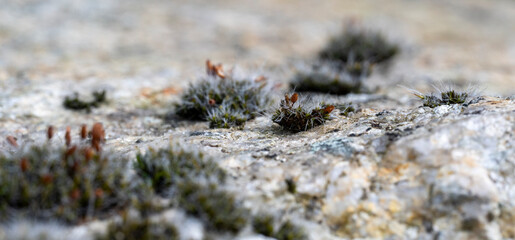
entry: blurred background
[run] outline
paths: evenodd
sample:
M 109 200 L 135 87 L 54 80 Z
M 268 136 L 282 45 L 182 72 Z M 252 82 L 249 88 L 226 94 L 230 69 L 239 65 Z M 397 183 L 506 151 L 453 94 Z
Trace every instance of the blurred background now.
M 488 1 L 484 0 L 423 1 L 403 0 L 374 1 L 370 0 L 302 0 L 263 0 L 189 1 L 127 0 L 0 0 L 0 78 L 2 111 L 4 115 L 16 111 L 15 107 L 31 107 L 35 103 L 48 105 L 47 96 L 63 96 L 71 92 L 104 84 L 118 90 L 114 96 L 121 98 L 134 96 L 143 88 L 158 89 L 173 85 L 180 88 L 203 72 L 204 62 L 207 58 L 233 66 L 257 66 L 287 72 L 291 62 L 313 58 L 331 36 L 339 33 L 345 22 L 357 21 L 368 27 L 382 32 L 402 47 L 402 53 L 386 75 L 380 77 L 387 87 L 396 88 L 396 84 L 404 84 L 415 87 L 425 86 L 428 79 L 437 80 L 449 78 L 481 82 L 485 94 L 508 96 L 515 94 L 515 1 L 507 0 Z M 5 99 L 21 98 L 14 104 Z

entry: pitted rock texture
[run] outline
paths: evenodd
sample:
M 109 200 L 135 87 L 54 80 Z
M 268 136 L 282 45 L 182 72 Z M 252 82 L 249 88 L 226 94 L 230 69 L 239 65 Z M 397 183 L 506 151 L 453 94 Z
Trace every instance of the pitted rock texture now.
M 384 3 L 370 0 L 290 1 L 271 1 L 234 0 L 222 1 L 51 0 L 43 2 L 8 0 L 1 3 L 0 12 L 0 151 L 12 151 L 4 136 L 14 135 L 21 146 L 45 141 L 47 125 L 53 125 L 58 130 L 53 140 L 65 144 L 64 128 L 78 129 L 83 124 L 102 122 L 106 130 L 106 148 L 131 156 L 150 147 L 165 147 L 175 140 L 213 156 L 219 165 L 229 173 L 229 181 L 223 188 L 234 193 L 252 213 L 267 212 L 282 220 L 289 219 L 305 229 L 311 239 L 515 239 L 515 99 L 515 57 L 515 1 L 495 0 L 418 1 L 394 0 Z M 207 122 L 180 121 L 172 115 L 173 105 L 191 81 L 204 72 L 203 65 L 207 58 L 244 71 L 262 74 L 279 87 L 273 96 L 279 100 L 284 93 L 298 61 L 310 62 L 329 37 L 339 32 L 344 22 L 355 21 L 382 32 L 401 47 L 401 54 L 389 65 L 375 71 L 365 83 L 374 93 L 341 96 L 311 95 L 315 100 L 339 103 L 352 102 L 357 110 L 347 117 L 334 110 L 332 119 L 323 126 L 295 134 L 284 131 L 270 120 L 270 112 L 251 120 L 241 129 L 209 129 Z M 26 219 L 0 224 L 0 239 L 94 239 L 94 234 L 103 232 L 113 218 L 89 221 L 77 226 Z M 482 89 L 468 106 L 446 105 L 434 108 L 427 108 L 399 84 L 425 92 L 432 91 L 431 80 L 452 79 L 459 88 L 476 81 Z M 170 220 L 182 231 L 180 239 L 271 239 L 253 233 L 249 226 L 236 236 L 210 234 L 198 219 L 186 215 L 181 209 L 169 209 L 154 217 Z M 89 113 L 68 111 L 62 107 L 63 97 L 79 92 L 85 96 L 98 89 L 106 89 L 109 102 Z M 287 181 L 295 183 L 296 192 L 289 192 Z

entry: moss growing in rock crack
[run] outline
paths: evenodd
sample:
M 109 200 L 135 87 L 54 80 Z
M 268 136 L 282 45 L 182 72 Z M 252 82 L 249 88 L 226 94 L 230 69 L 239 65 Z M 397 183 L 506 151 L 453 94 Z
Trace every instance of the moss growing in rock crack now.
M 282 129 L 288 130 L 294 132 L 298 132 L 313 128 L 313 127 L 324 124 L 330 117 L 330 113 L 334 110 L 334 106 L 330 105 L 317 107 L 307 110 L 303 108 L 299 103 L 297 107 L 294 106 L 298 99 L 298 94 L 294 93 L 291 97 L 285 94 L 285 99 L 281 101 L 280 106 L 272 116 L 272 121 L 278 124 L 284 128 Z
M 151 221 L 147 218 L 141 219 L 128 217 L 124 215 L 122 221 L 110 223 L 108 226 L 107 233 L 100 235 L 96 235 L 96 240 L 172 240 L 179 239 L 179 235 L 177 230 L 174 225 L 166 222 L 155 222 Z
M 186 181 L 178 184 L 178 192 L 179 194 L 178 205 L 188 213 L 197 217 L 204 222 L 208 229 L 219 231 L 226 231 L 234 233 L 238 232 L 246 225 L 249 212 L 244 208 L 238 205 L 233 195 L 217 188 L 215 184 L 202 185 L 191 181 Z
M 96 91 L 92 92 L 93 100 L 89 101 L 80 100 L 79 97 L 78 93 L 74 93 L 74 97 L 66 96 L 63 102 L 63 106 L 68 109 L 75 110 L 82 110 L 91 111 L 91 108 L 96 108 L 107 101 L 106 98 L 106 91 L 104 90 L 102 91 Z
M 167 149 L 161 149 L 156 151 L 151 149 L 144 154 L 137 154 L 136 161 L 134 167 L 138 175 L 143 179 L 151 184 L 157 193 L 163 194 L 172 187 L 176 187 L 177 183 L 187 181 L 212 182 L 219 182 L 224 183 L 226 174 L 223 170 L 219 168 L 217 164 L 200 152 L 186 149 L 178 145 L 172 145 Z
M 399 47 L 395 44 L 391 43 L 380 33 L 367 31 L 353 27 L 349 27 L 340 35 L 331 39 L 327 46 L 319 53 L 319 57 L 324 60 L 339 61 L 343 63 L 354 62 L 367 62 L 374 64 L 385 62 L 393 58 L 399 51 Z
M 59 147 L 54 146 L 48 141 L 40 145 L 18 148 L 12 153 L 0 156 L 0 207 L 1 219 L 7 219 L 10 214 L 46 219 L 55 218 L 68 223 L 75 223 L 91 217 L 103 217 L 114 211 L 123 207 L 129 202 L 128 198 L 131 188 L 123 173 L 126 160 L 122 159 L 119 155 L 101 151 L 98 145 L 103 139 L 103 130 L 97 122 L 92 132 L 91 147 L 85 144 L 71 145 L 69 138 L 69 127 L 67 131 L 67 146 Z M 48 139 L 52 139 L 53 131 L 49 129 Z
M 224 73 L 221 64 L 217 65 L 212 65 L 208 59 L 207 64 L 207 76 L 196 83 L 191 85 L 182 97 L 181 103 L 177 105 L 176 113 L 183 118 L 201 120 L 209 120 L 211 128 L 219 127 L 224 128 L 243 125 L 245 121 L 255 118 L 258 114 L 263 112 L 265 108 L 269 106 L 271 102 L 269 95 L 269 89 L 264 77 L 258 77 L 254 79 L 250 79 L 246 77 L 239 77 L 232 73 L 228 74 Z
M 299 67 L 297 72 L 290 84 L 290 87 L 300 92 L 318 92 L 342 95 L 353 93 L 357 93 L 366 92 L 367 90 L 363 85 L 363 80 L 369 76 L 371 72 L 371 65 L 367 63 L 363 63 L 355 62 L 343 64 L 339 62 L 331 62 L 325 61 L 309 66 L 305 66 Z

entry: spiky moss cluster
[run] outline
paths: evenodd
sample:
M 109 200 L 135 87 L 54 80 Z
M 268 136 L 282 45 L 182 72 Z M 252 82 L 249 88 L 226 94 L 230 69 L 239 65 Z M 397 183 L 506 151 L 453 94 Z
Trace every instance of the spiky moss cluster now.
M 150 149 L 144 154 L 139 153 L 136 157 L 136 161 L 134 165 L 136 172 L 143 180 L 149 182 L 158 194 L 166 194 L 171 188 L 176 187 L 178 183 L 190 181 L 205 182 L 216 182 L 223 183 L 227 174 L 211 159 L 207 157 L 201 152 L 188 150 L 179 145 L 171 145 L 169 148 L 156 150 Z
M 454 90 L 448 90 L 450 91 L 445 91 L 440 93 L 440 97 L 437 96 L 433 94 L 428 95 L 424 95 L 419 93 L 414 93 L 414 95 L 420 98 L 423 102 L 423 106 L 428 106 L 426 107 L 434 108 L 443 105 L 459 104 L 463 104 L 468 100 L 469 96 L 470 95 L 466 92 L 458 92 Z
M 252 226 L 255 232 L 261 234 L 265 236 L 274 238 L 280 240 L 302 240 L 307 239 L 307 236 L 303 229 L 295 225 L 289 220 L 285 221 L 279 228 L 280 229 L 275 229 L 274 217 L 270 215 L 258 215 L 253 218 Z
M 208 229 L 219 231 L 226 231 L 236 233 L 245 227 L 249 214 L 248 210 L 240 206 L 236 201 L 233 195 L 220 189 L 214 184 L 200 184 L 190 181 L 179 184 L 179 196 L 178 205 L 188 213 L 202 220 L 206 225 Z
M 291 88 L 297 91 L 304 91 L 328 93 L 342 95 L 353 93 L 360 93 L 369 91 L 363 85 L 363 81 L 371 74 L 373 66 L 389 61 L 399 52 L 399 48 L 395 45 L 389 42 L 380 33 L 370 32 L 351 26 L 339 36 L 332 38 L 326 47 L 318 53 L 319 61 L 311 66 L 298 68 L 298 71 L 290 84 Z
M 394 44 L 389 42 L 382 34 L 363 30 L 356 27 L 349 27 L 340 35 L 331 39 L 327 46 L 319 52 L 319 56 L 321 59 L 335 61 L 339 61 L 343 63 L 354 62 L 367 62 L 372 64 L 383 63 L 393 58 L 399 51 L 399 47 Z
M 101 91 L 96 91 L 92 92 L 92 94 L 93 100 L 89 101 L 86 101 L 79 99 L 79 94 L 75 92 L 73 97 L 67 96 L 65 98 L 63 102 L 63 106 L 67 109 L 79 111 L 81 110 L 85 110 L 88 112 L 90 112 L 92 108 L 96 108 L 107 101 L 106 96 L 106 91 L 105 90 Z
M 217 108 L 210 110 L 208 113 L 207 119 L 209 123 L 210 128 L 228 128 L 236 126 L 243 126 L 248 119 L 248 115 L 241 111 L 232 109 L 230 106 L 222 105 Z
M 298 94 L 294 93 L 291 97 L 285 94 L 285 99 L 281 101 L 280 106 L 272 116 L 272 121 L 278 124 L 284 128 L 282 129 L 288 130 L 293 132 L 297 132 L 304 131 L 323 124 L 330 118 L 330 113 L 334 110 L 334 106 L 330 105 L 317 107 L 307 110 L 303 108 L 299 103 L 297 107 L 294 106 L 298 99 Z
M 169 148 L 156 151 L 151 149 L 145 154 L 138 154 L 136 162 L 134 166 L 138 175 L 146 181 L 149 181 L 158 194 L 165 195 L 172 192 L 175 194 L 169 194 L 172 199 L 177 205 L 188 213 L 200 219 L 208 229 L 216 231 L 236 233 L 245 226 L 249 215 L 248 211 L 237 203 L 233 195 L 217 187 L 225 182 L 226 173 L 212 160 L 200 152 L 196 151 L 188 150 L 179 145 L 173 145 Z
M 96 235 L 96 240 L 172 240 L 179 239 L 179 235 L 177 230 L 175 226 L 169 223 L 165 222 L 158 222 L 152 221 L 147 218 L 142 219 L 133 217 L 129 217 L 126 215 L 124 215 L 122 221 L 112 223 L 108 225 L 107 233 L 100 235 Z
M 183 94 L 181 103 L 176 106 L 176 113 L 180 116 L 188 119 L 205 120 L 209 120 L 211 128 L 226 128 L 243 125 L 246 121 L 255 118 L 257 114 L 261 113 L 270 105 L 271 101 L 267 84 L 264 77 L 259 77 L 255 79 L 239 78 L 232 73 L 228 74 L 223 73 L 222 64 L 216 65 L 212 65 L 208 59 L 207 64 L 207 76 L 203 78 L 198 82 L 190 85 L 189 89 Z
M 96 124 L 92 132 L 91 146 L 85 143 L 89 140 L 84 139 L 82 143 L 71 145 L 68 127 L 66 137 L 68 146 L 55 147 L 50 141 L 54 131 L 49 129 L 49 140 L 45 144 L 16 148 L 15 153 L 0 155 L 0 211 L 2 219 L 6 220 L 11 216 L 27 216 L 44 219 L 56 218 L 68 223 L 75 223 L 89 218 L 106 216 L 127 204 L 131 186 L 123 174 L 126 160 L 119 155 L 101 151 L 98 145 L 103 137 L 103 130 L 100 125 Z
M 356 62 L 343 64 L 343 69 L 340 62 L 326 62 L 320 62 L 311 66 L 304 66 L 298 69 L 298 71 L 290 83 L 290 87 L 300 92 L 318 92 L 342 95 L 353 93 L 360 93 L 367 90 L 362 85 L 363 79 L 367 78 L 370 74 L 372 69 L 368 63 L 360 63 Z

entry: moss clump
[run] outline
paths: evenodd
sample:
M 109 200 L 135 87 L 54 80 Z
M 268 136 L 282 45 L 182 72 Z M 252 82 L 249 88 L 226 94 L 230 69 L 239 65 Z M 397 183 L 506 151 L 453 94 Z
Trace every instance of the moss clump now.
M 228 128 L 238 126 L 243 126 L 248 119 L 248 115 L 240 111 L 232 109 L 228 106 L 222 105 L 217 108 L 210 110 L 208 114 L 207 119 L 210 125 L 210 128 Z
M 343 63 L 354 62 L 367 62 L 372 64 L 383 63 L 393 58 L 399 51 L 399 47 L 396 45 L 387 41 L 383 35 L 379 33 L 362 30 L 355 27 L 348 27 L 341 35 L 332 38 L 326 47 L 320 51 L 319 56 L 321 59 L 335 61 L 339 61 Z
M 261 234 L 265 236 L 274 238 L 280 240 L 303 240 L 308 238 L 303 228 L 298 227 L 288 220 L 286 221 L 277 229 L 274 228 L 275 225 L 273 216 L 269 215 L 259 215 L 254 217 L 252 225 L 255 232 Z
M 106 91 L 104 90 L 102 91 L 96 91 L 92 92 L 93 100 L 89 101 L 80 100 L 79 97 L 78 93 L 75 93 L 73 97 L 67 96 L 65 98 L 63 102 L 63 106 L 68 109 L 73 110 L 85 110 L 88 112 L 90 112 L 92 108 L 96 108 L 107 101 L 106 96 Z
M 468 100 L 469 96 L 470 95 L 466 92 L 458 92 L 454 90 L 450 90 L 448 91 L 444 91 L 440 93 L 440 97 L 436 96 L 433 94 L 428 95 L 424 95 L 420 93 L 415 92 L 414 95 L 420 98 L 423 102 L 423 106 L 426 106 L 432 108 L 437 107 L 443 105 L 459 104 L 463 104 Z
M 276 239 L 281 240 L 302 240 L 307 239 L 307 238 L 306 234 L 302 228 L 296 226 L 288 220 L 288 221 L 284 222 L 277 232 L 274 236 Z
M 212 65 L 208 59 L 207 64 L 207 76 L 196 83 L 191 85 L 182 97 L 181 103 L 176 106 L 176 113 L 183 118 L 201 120 L 209 120 L 211 128 L 216 128 L 220 127 L 224 128 L 243 125 L 245 121 L 255 118 L 257 114 L 262 113 L 266 107 L 270 106 L 271 100 L 266 82 L 263 77 L 258 77 L 257 79 L 239 78 L 232 74 L 225 74 L 221 65 Z
M 308 67 L 299 68 L 296 74 L 290 84 L 290 87 L 300 92 L 318 92 L 342 95 L 353 93 L 359 93 L 368 91 L 363 86 L 363 80 L 369 76 L 371 72 L 371 66 L 367 63 L 356 63 L 358 62 L 344 64 L 343 69 L 340 62 L 322 62 Z
M 226 231 L 235 233 L 245 227 L 249 213 L 245 208 L 238 206 L 233 195 L 221 190 L 214 184 L 203 185 L 191 181 L 187 181 L 180 184 L 178 190 L 179 196 L 178 205 L 188 213 L 197 217 L 204 222 L 208 229 L 219 231 Z
M 309 110 L 304 109 L 299 103 L 297 107 L 294 106 L 298 99 L 298 94 L 294 93 L 291 97 L 285 94 L 285 99 L 281 101 L 280 107 L 276 111 L 272 117 L 272 121 L 280 125 L 285 129 L 293 132 L 297 132 L 304 131 L 323 124 L 330 118 L 330 113 L 334 110 L 334 106 L 330 105 L 326 106 L 316 107 Z
M 286 180 L 285 178 L 285 183 L 287 187 L 287 191 L 292 194 L 295 194 L 296 193 L 297 185 L 294 179 L 292 178 L 287 178 Z
M 205 157 L 201 152 L 187 150 L 179 145 L 173 145 L 169 148 L 156 151 L 151 149 L 145 154 L 138 154 L 134 166 L 138 175 L 152 186 L 157 193 L 163 195 L 167 193 L 174 193 L 169 195 L 172 201 L 178 207 L 183 209 L 189 214 L 200 219 L 209 230 L 235 233 L 242 229 L 246 224 L 249 213 L 246 209 L 238 205 L 233 195 L 216 187 L 224 183 L 227 174 L 214 162 L 210 159 Z
M 342 95 L 353 93 L 359 93 L 368 92 L 367 88 L 363 86 L 363 81 L 371 74 L 373 66 L 389 61 L 399 52 L 399 48 L 395 45 L 389 42 L 381 34 L 362 30 L 355 27 L 350 27 L 339 36 L 332 38 L 326 47 L 319 52 L 319 62 L 307 67 L 300 67 L 290 84 L 291 88 L 301 92 L 305 91 L 326 93 Z
M 261 214 L 263 215 L 258 215 L 254 217 L 252 222 L 252 226 L 255 232 L 261 234 L 265 236 L 272 237 L 274 236 L 274 217 L 270 215 Z
M 136 161 L 134 167 L 138 175 L 144 180 L 150 182 L 155 191 L 160 194 L 164 193 L 172 187 L 177 186 L 177 183 L 187 181 L 212 182 L 223 182 L 227 174 L 214 162 L 209 158 L 205 157 L 203 153 L 197 151 L 187 150 L 178 145 L 173 145 L 166 149 L 161 149 L 156 151 L 151 149 L 144 154 L 137 154 Z
M 124 216 L 122 222 L 114 222 L 109 224 L 107 232 L 103 235 L 97 235 L 96 238 L 98 240 L 172 240 L 179 239 L 179 235 L 177 230 L 174 225 L 170 224 L 166 222 L 153 222 L 146 218 L 143 219 L 131 218 Z
M 103 217 L 114 211 L 123 207 L 129 202 L 128 198 L 131 188 L 123 173 L 126 160 L 119 155 L 98 150 L 96 144 L 102 140 L 98 132 L 93 132 L 92 146 L 82 144 L 58 147 L 53 146 L 50 141 L 45 142 L 44 144 L 17 148 L 14 153 L 0 156 L 0 211 L 2 220 L 7 217 L 7 213 L 44 219 L 58 219 L 68 223 L 75 223 L 93 217 Z M 49 130 L 49 140 L 53 134 L 53 130 Z M 72 142 L 67 139 L 67 144 Z M 69 128 L 66 135 L 69 136 Z

